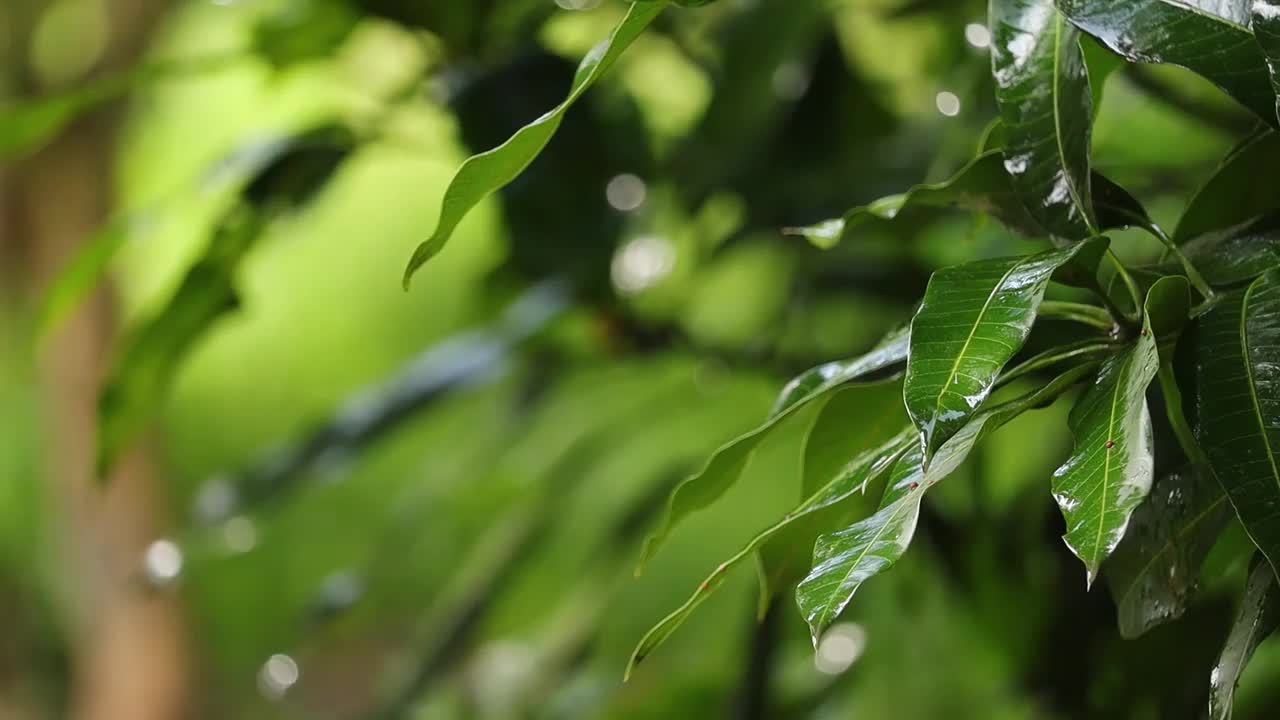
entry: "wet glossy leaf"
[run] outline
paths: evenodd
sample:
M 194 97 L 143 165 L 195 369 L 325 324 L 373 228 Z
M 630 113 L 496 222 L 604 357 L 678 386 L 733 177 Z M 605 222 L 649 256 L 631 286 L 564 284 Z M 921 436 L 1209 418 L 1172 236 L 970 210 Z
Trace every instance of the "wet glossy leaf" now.
M 1275 0 L 1252 0 L 1252 29 L 1267 61 L 1272 83 L 1277 96 L 1277 113 L 1280 113 L 1280 3 Z
M 1074 240 L 1097 234 L 1092 198 L 1090 163 L 1092 105 L 1089 78 L 1079 40 L 1080 34 L 1055 8 L 1052 0 L 993 0 L 990 4 L 993 74 L 996 84 L 996 96 L 1005 129 L 1005 167 L 1031 215 L 1053 236 Z
M 900 403 L 901 384 L 898 380 L 869 385 L 845 387 L 836 393 L 828 407 L 834 412 L 820 415 L 814 429 L 825 439 L 831 439 L 833 429 L 845 431 L 839 449 L 844 463 L 806 495 L 806 499 L 779 521 L 753 538 L 744 548 L 719 566 L 698 587 L 688 600 L 649 631 L 635 649 L 627 670 L 627 674 L 675 631 L 708 596 L 721 586 L 730 570 L 793 528 L 804 526 L 864 495 L 868 486 L 888 470 L 912 440 L 910 433 L 904 430 L 906 419 Z M 810 543 L 801 552 L 806 561 L 812 548 Z M 858 408 L 872 416 L 859 416 L 850 411 Z
M 1258 182 L 1258 178 L 1267 176 L 1280 166 L 1280 133 L 1268 129 L 1251 135 L 1229 153 L 1208 180 L 1198 190 L 1187 205 L 1173 235 L 1175 242 L 1182 245 L 1208 233 L 1223 232 L 1241 225 L 1257 217 L 1280 209 L 1280 199 L 1268 183 Z
M 1184 247 L 1184 251 L 1208 282 L 1216 286 L 1229 286 L 1252 280 L 1273 268 L 1280 267 L 1280 214 L 1273 214 L 1228 230 L 1207 233 L 1190 242 Z
M 834 481 L 848 475 L 860 455 L 890 428 L 897 432 L 910 425 L 902 401 L 902 384 L 900 379 L 890 384 L 892 391 L 875 393 L 858 386 L 836 392 L 819 414 L 805 440 L 801 469 L 801 498 L 812 498 L 831 486 Z M 795 517 L 759 547 L 757 555 L 761 594 L 761 609 L 780 592 L 802 579 L 810 570 L 814 543 L 821 534 L 843 527 L 871 513 L 878 504 L 880 493 L 866 488 L 859 492 Z
M 1215 0 L 1056 0 L 1058 8 L 1075 25 L 1130 61 L 1179 65 L 1199 74 L 1217 85 L 1260 118 L 1274 126 L 1280 123 L 1276 116 L 1275 96 L 1270 85 L 1266 63 L 1249 27 L 1250 19 L 1246 3 Z
M 1072 261 L 1086 244 L 1091 250 L 1105 241 L 1097 240 L 1073 247 L 1020 258 L 1006 258 L 981 261 L 939 270 L 931 278 L 922 304 L 913 320 L 904 396 L 908 412 L 920 433 L 927 460 L 972 417 L 991 391 L 1002 368 L 1019 351 L 1030 332 L 1046 288 L 1055 271 Z
M 999 219 L 1013 230 L 1028 235 L 1041 234 L 1041 228 L 1029 214 L 1014 190 L 1009 176 L 1004 167 L 1003 153 L 994 149 L 981 155 L 944 183 L 918 186 L 903 194 L 889 196 L 849 211 L 841 218 L 824 221 L 810 226 L 787 229 L 788 234 L 802 235 L 816 246 L 823 248 L 833 247 L 849 237 L 862 223 L 872 219 L 891 220 L 903 212 L 919 208 L 953 208 L 986 213 Z
M 1159 479 L 1145 502 L 1135 510 L 1125 535 L 1108 562 L 1104 573 L 1116 604 L 1121 635 L 1127 638 L 1137 637 L 1154 627 L 1182 616 L 1195 589 L 1201 566 L 1233 512 L 1217 481 L 1212 475 L 1189 466 Z
M 715 452 L 701 471 L 685 480 L 672 492 L 666 511 L 657 528 L 645 541 L 637 572 L 652 558 L 675 526 L 687 516 L 710 505 L 735 483 L 759 443 L 778 425 L 802 407 L 827 395 L 841 385 L 904 361 L 908 351 L 908 330 L 902 329 L 885 338 L 875 349 L 856 359 L 825 364 L 800 375 L 785 386 L 764 424 L 724 445 Z
M 796 589 L 796 601 L 808 623 L 815 646 L 828 627 L 839 617 L 863 582 L 893 565 L 904 553 L 913 538 L 925 492 L 952 473 L 966 458 L 979 441 L 1022 412 L 1046 404 L 1084 376 L 1084 369 L 1077 368 L 1066 373 L 1037 392 L 983 412 L 976 416 L 940 448 L 926 471 L 921 448 L 914 441 L 893 467 L 888 478 L 888 486 L 876 514 L 845 529 L 819 537 L 814 553 L 814 568 Z
M 633 4 L 625 17 L 608 39 L 593 49 L 580 63 L 568 95 L 561 104 L 522 128 L 504 143 L 496 148 L 469 158 L 459 169 L 445 192 L 436 229 L 430 238 L 418 246 L 410 260 L 404 274 L 403 282 L 406 288 L 419 267 L 443 249 L 459 222 L 485 197 L 509 183 L 527 168 L 552 138 L 570 107 L 609 70 L 619 57 L 668 4 L 667 0 Z
M 1154 467 L 1152 425 L 1145 395 L 1159 368 L 1159 353 L 1149 306 L 1140 338 L 1128 348 L 1106 360 L 1093 385 L 1085 391 L 1068 417 L 1075 444 L 1072 455 L 1053 475 L 1053 493 L 1067 523 L 1065 542 L 1086 565 L 1090 585 L 1094 581 L 1101 565 L 1118 545 L 1135 510 L 1151 489 Z
M 1222 651 L 1210 676 L 1209 716 L 1212 720 L 1228 720 L 1232 715 L 1235 689 L 1244 670 L 1258 645 L 1275 631 L 1280 622 L 1280 589 L 1269 563 L 1256 558 L 1249 574 L 1240 606 Z
M 1244 291 L 1229 295 L 1202 319 L 1196 341 L 1196 369 L 1198 388 L 1199 438 L 1217 476 L 1242 521 L 1245 530 L 1274 568 L 1280 561 L 1280 473 L 1276 448 L 1280 448 L 1280 368 L 1275 359 L 1280 356 L 1280 271 L 1274 271 L 1256 280 Z

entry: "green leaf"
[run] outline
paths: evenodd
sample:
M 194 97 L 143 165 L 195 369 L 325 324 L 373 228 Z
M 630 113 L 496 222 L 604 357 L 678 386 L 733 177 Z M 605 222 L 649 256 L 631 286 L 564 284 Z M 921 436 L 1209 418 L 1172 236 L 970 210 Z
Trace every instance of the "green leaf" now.
M 263 226 L 262 214 L 241 204 L 225 219 L 215 234 L 208 252 L 187 273 L 175 294 L 160 313 L 129 339 L 117 357 L 105 383 L 99 402 L 98 470 L 102 479 L 129 441 L 145 427 L 186 353 L 214 322 L 237 307 L 238 301 L 233 282 L 233 274 L 240 260 L 258 238 Z
M 418 246 L 410 260 L 404 274 L 403 282 L 406 289 L 418 268 L 443 249 L 459 222 L 485 197 L 511 182 L 528 167 L 555 134 L 569 108 L 602 76 L 607 72 L 620 56 L 668 4 L 667 0 L 633 4 L 625 17 L 607 40 L 597 46 L 581 61 L 567 97 L 561 104 L 516 132 L 513 136 L 497 148 L 472 156 L 461 166 L 445 192 L 436 229 L 430 238 Z
M 828 627 L 839 617 L 863 582 L 893 565 L 904 553 L 914 536 L 924 493 L 953 472 L 965 459 L 979 441 L 1022 412 L 1048 403 L 1085 376 L 1087 365 L 1069 371 L 1038 391 L 978 414 L 941 447 L 928 468 L 924 467 L 922 449 L 912 441 L 910 447 L 894 465 L 889 475 L 888 486 L 876 514 L 845 529 L 820 537 L 815 548 L 813 570 L 797 587 L 796 601 L 808 623 L 815 646 Z
M 890 392 L 871 392 L 872 386 L 855 386 L 836 392 L 819 414 L 805 439 L 801 468 L 801 497 L 814 498 L 850 472 L 865 449 L 884 437 L 890 428 L 896 433 L 909 424 L 902 401 L 902 384 L 900 380 L 882 385 L 892 387 Z M 759 547 L 757 555 L 761 594 L 761 610 L 765 609 L 773 597 L 802 579 L 810 570 L 814 543 L 821 534 L 842 527 L 874 511 L 880 495 L 865 490 L 836 502 L 824 502 L 821 507 L 795 516 Z
M 1092 105 L 1089 77 L 1077 30 L 1054 9 L 1053 0 L 991 0 L 989 21 L 993 32 L 992 59 L 997 99 L 1005 129 L 1005 167 L 1029 212 L 1053 236 L 1071 240 L 1097 235 L 1090 180 L 1090 145 Z
M 681 482 L 671 494 L 666 510 L 658 526 L 645 541 L 637 569 L 638 574 L 678 523 L 691 514 L 710 505 L 732 486 L 742 472 L 756 447 L 774 428 L 802 407 L 827 395 L 841 385 L 904 361 L 908 351 L 908 330 L 902 329 L 893 333 L 867 354 L 853 360 L 829 363 L 803 373 L 785 386 L 764 424 L 724 445 L 715 452 L 701 471 Z
M 1109 48 L 1132 62 L 1173 64 L 1184 67 L 1208 79 L 1271 125 L 1280 125 L 1265 60 L 1249 28 L 1250 17 L 1244 2 L 1222 2 L 1218 0 L 1056 0 L 1058 8 L 1073 24 L 1096 38 Z
M 1275 0 L 1252 0 L 1252 27 L 1257 41 L 1266 58 L 1274 90 L 1276 94 L 1276 112 L 1280 115 L 1280 3 Z
M 1173 235 L 1174 241 L 1181 245 L 1207 234 L 1227 231 L 1260 216 L 1280 209 L 1280 199 L 1268 182 L 1258 182 L 1258 178 L 1267 177 L 1280 165 L 1280 134 L 1268 128 L 1248 137 L 1229 153 L 1208 180 L 1197 191 L 1187 205 Z
M 1104 574 L 1116 603 L 1120 633 L 1124 638 L 1134 638 L 1157 626 L 1182 616 L 1196 587 L 1200 568 L 1223 529 L 1232 517 L 1232 510 L 1216 479 L 1209 473 L 1187 466 L 1158 480 L 1146 501 L 1135 510 L 1125 535 L 1108 562 Z
M 827 406 L 835 411 L 828 415 L 825 408 L 814 428 L 825 425 L 827 429 L 818 431 L 823 438 L 831 438 L 831 430 L 841 429 L 846 432 L 838 447 L 844 463 L 809 494 L 806 499 L 779 521 L 759 534 L 737 553 L 719 566 L 701 583 L 687 601 L 646 633 L 634 651 L 626 672 L 628 676 L 637 665 L 672 634 L 724 581 L 729 571 L 790 529 L 800 527 L 864 495 L 868 486 L 887 471 L 911 442 L 910 434 L 903 429 L 906 419 L 900 403 L 900 380 L 842 388 Z M 854 408 L 871 413 L 871 418 L 849 413 Z M 806 560 L 812 544 L 801 550 Z
M 1185 253 L 1198 268 L 1207 281 L 1216 286 L 1229 286 L 1253 280 L 1272 268 L 1280 267 L 1280 213 L 1275 213 L 1236 227 L 1221 231 L 1204 234 L 1189 242 L 1184 248 Z
M 849 211 L 841 218 L 824 221 L 810 226 L 786 229 L 785 233 L 803 236 L 816 246 L 823 248 L 833 247 L 849 237 L 858 226 L 871 219 L 892 220 L 902 212 L 920 208 L 955 208 L 986 213 L 999 219 L 1012 229 L 1026 235 L 1039 235 L 1041 228 L 1029 214 L 1014 190 L 1009 176 L 1004 167 L 1003 154 L 996 149 L 982 154 L 945 182 L 918 186 L 903 194 L 889 196 Z
M 157 206 L 135 211 L 118 213 L 102 225 L 85 241 L 67 266 L 60 271 L 43 298 L 37 321 L 38 332 L 43 336 L 50 332 L 77 307 L 102 278 L 116 253 L 130 238 L 137 229 L 151 225 L 156 214 L 162 213 L 164 208 Z M 289 153 L 318 142 L 330 144 L 344 134 L 351 141 L 349 130 L 330 124 L 324 124 L 291 136 L 254 141 L 238 148 L 201 174 L 193 186 L 180 189 L 182 193 L 195 192 L 206 195 L 222 193 L 229 190 L 240 191 L 252 180 Z
M 1273 571 L 1268 563 L 1256 558 L 1251 567 L 1240 606 L 1222 651 L 1210 676 L 1209 717 L 1213 720 L 1229 720 L 1232 715 L 1235 690 L 1241 675 L 1259 644 L 1275 631 L 1280 622 L 1280 591 Z
M 904 396 L 908 412 L 920 432 L 926 461 L 970 419 L 990 393 L 1001 370 L 1020 349 L 1029 334 L 1050 279 L 1057 270 L 1074 259 L 1081 247 L 1106 244 L 1100 239 L 1066 249 L 1054 250 L 1026 257 L 986 260 L 939 270 L 931 278 L 922 303 L 913 320 Z
M 1154 325 L 1160 318 L 1153 319 L 1153 303 L 1149 300 L 1142 333 L 1132 346 L 1106 360 L 1094 384 L 1083 394 L 1069 416 L 1069 425 L 1076 443 L 1071 457 L 1053 474 L 1053 493 L 1068 525 L 1064 541 L 1085 564 L 1090 586 L 1095 579 L 1101 565 L 1121 541 L 1134 509 L 1143 501 L 1152 486 L 1154 462 L 1151 419 L 1144 394 L 1159 370 L 1160 357 Z M 1182 278 L 1168 278 L 1185 294 L 1187 286 Z M 1153 288 L 1152 295 L 1160 296 L 1164 293 Z
M 1273 271 L 1253 282 L 1245 291 L 1230 294 L 1202 318 L 1196 344 L 1196 372 L 1198 387 L 1199 439 L 1218 478 L 1236 510 L 1247 533 L 1274 569 L 1280 561 L 1280 471 L 1276 448 L 1280 448 L 1280 368 L 1275 359 L 1280 356 L 1280 271 Z

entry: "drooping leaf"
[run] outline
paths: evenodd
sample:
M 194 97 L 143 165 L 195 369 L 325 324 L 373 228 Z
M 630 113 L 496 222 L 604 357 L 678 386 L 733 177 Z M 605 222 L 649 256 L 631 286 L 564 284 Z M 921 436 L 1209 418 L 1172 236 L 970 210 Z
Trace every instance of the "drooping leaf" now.
M 989 394 L 1002 368 L 1018 352 L 1029 334 L 1048 283 L 1058 269 L 1075 259 L 1081 248 L 1088 246 L 1092 249 L 1106 242 L 1099 239 L 1070 248 L 1050 251 L 1026 257 L 985 260 L 939 270 L 931 277 L 923 302 L 913 319 L 904 395 L 908 412 L 921 434 L 926 465 L 938 448 L 967 423 Z
M 918 186 L 903 194 L 889 196 L 849 211 L 841 218 L 824 221 L 810 226 L 788 229 L 786 233 L 803 236 L 816 246 L 823 248 L 833 247 L 847 238 L 862 223 L 871 219 L 892 220 L 902 212 L 918 208 L 955 208 L 986 213 L 999 219 L 1012 229 L 1026 235 L 1040 235 L 1040 227 L 1028 213 L 1013 188 L 1000 151 L 993 150 L 982 154 L 945 182 Z
M 522 128 L 504 143 L 496 148 L 471 157 L 461 166 L 445 192 L 436 228 L 431 237 L 417 247 L 406 268 L 403 281 L 406 288 L 419 267 L 443 249 L 459 222 L 484 198 L 516 178 L 533 161 L 554 135 L 569 108 L 610 69 L 619 57 L 668 4 L 668 0 L 633 4 L 627 14 L 608 39 L 595 47 L 581 62 L 567 97 L 561 104 Z
M 1280 564 L 1280 462 L 1280 366 L 1275 359 L 1280 356 L 1280 271 L 1273 271 L 1253 282 L 1245 291 L 1230 294 L 1202 318 L 1196 341 L 1196 366 L 1199 422 L 1198 436 L 1214 470 L 1249 535 L 1273 568 Z
M 1066 544 L 1086 565 L 1088 583 L 1092 585 L 1101 565 L 1121 541 L 1134 509 L 1144 500 L 1152 485 L 1154 464 L 1152 426 L 1145 395 L 1159 368 L 1160 357 L 1149 306 L 1141 335 L 1130 347 L 1107 359 L 1093 385 L 1081 397 L 1068 418 L 1075 445 L 1072 455 L 1053 475 L 1053 493 L 1067 523 Z M 1186 283 L 1178 279 L 1184 295 Z
M 701 471 L 680 483 L 670 495 L 667 508 L 658 526 L 645 541 L 637 572 L 651 559 L 675 526 L 687 516 L 710 505 L 732 486 L 742 472 L 756 447 L 771 431 L 792 414 L 809 403 L 824 397 L 843 384 L 902 362 L 907 357 L 909 333 L 905 328 L 891 334 L 869 353 L 856 359 L 825 364 L 800 375 L 785 386 L 764 424 L 724 445 L 713 454 Z
M 858 457 L 890 428 L 896 433 L 909 424 L 902 401 L 902 382 L 898 381 L 884 384 L 893 386 L 890 392 L 873 393 L 870 386 L 854 386 L 835 393 L 817 417 L 805 440 L 801 468 L 801 497 L 829 496 L 822 492 L 840 478 L 847 476 Z M 837 502 L 823 502 L 822 506 L 803 513 L 793 513 L 792 520 L 772 534 L 757 550 L 762 610 L 780 592 L 802 579 L 810 570 L 814 543 L 821 534 L 837 529 L 871 513 L 879 500 L 879 493 L 866 488 Z
M 1276 112 L 1280 114 L 1280 3 L 1275 0 L 1252 0 L 1252 27 L 1257 41 L 1266 58 L 1273 86 L 1277 96 Z
M 1218 86 L 1273 127 L 1280 123 L 1276 116 L 1275 97 L 1271 87 L 1265 60 L 1249 28 L 1250 19 L 1247 4 L 1240 0 L 1225 2 L 1218 0 L 1056 0 L 1059 10 L 1075 25 L 1130 61 L 1179 65 L 1199 74 Z
M 1005 128 L 1004 165 L 1030 214 L 1051 234 L 1071 241 L 1097 234 L 1092 197 L 1090 166 L 1092 106 L 1089 78 L 1079 40 L 1079 33 L 1055 8 L 1052 0 L 993 0 L 990 4 L 993 75 L 996 85 L 996 96 Z
M 1280 165 L 1280 134 L 1268 128 L 1248 137 L 1229 153 L 1210 177 L 1195 193 L 1185 209 L 1173 235 L 1175 242 L 1185 244 L 1203 235 L 1225 231 L 1243 224 L 1259 216 L 1280 210 L 1280 200 L 1269 183 L 1258 182 L 1258 178 L 1266 177 Z
M 1206 472 L 1187 466 L 1158 480 L 1146 501 L 1135 510 L 1125 535 L 1108 562 L 1104 573 L 1117 607 L 1119 630 L 1124 638 L 1134 638 L 1159 625 L 1182 616 L 1195 589 L 1200 567 L 1232 515 L 1232 510 L 1216 479 Z
M 1275 631 L 1280 622 L 1280 594 L 1275 575 L 1269 563 L 1256 557 L 1250 570 L 1240 607 L 1218 660 L 1210 676 L 1209 717 L 1213 720 L 1229 720 L 1232 716 L 1235 689 L 1244 670 L 1258 645 Z
M 719 566 L 698 587 L 686 602 L 652 628 L 639 643 L 628 666 L 627 674 L 665 640 L 724 582 L 729 570 L 793 528 L 803 526 L 830 511 L 864 495 L 868 486 L 888 470 L 910 443 L 910 434 L 903 429 L 906 421 L 900 402 L 901 381 L 890 381 L 881 383 L 846 387 L 837 392 L 828 406 L 836 411 L 825 419 L 827 429 L 842 428 L 847 432 L 841 443 L 845 463 L 807 495 L 805 499 L 782 519 L 759 534 L 737 553 Z M 848 409 L 860 406 L 873 417 L 851 417 Z M 812 548 L 811 544 L 801 551 L 806 560 Z M 817 423 L 824 424 L 825 408 Z M 830 437 L 828 430 L 821 430 L 823 437 Z
M 952 473 L 981 439 L 1024 411 L 1044 405 L 1081 379 L 1089 369 L 1085 366 L 1068 371 L 1040 390 L 978 414 L 942 446 L 927 469 L 923 466 L 923 455 L 918 443 L 911 442 L 910 447 L 894 465 L 888 477 L 888 486 L 876 514 L 845 529 L 820 537 L 814 551 L 814 568 L 797 588 L 796 601 L 808 623 L 815 647 L 828 627 L 839 617 L 863 582 L 893 565 L 904 553 L 913 538 L 925 492 Z
M 1207 281 L 1216 286 L 1229 286 L 1252 280 L 1273 268 L 1280 267 L 1280 213 L 1274 213 L 1236 227 L 1204 234 L 1189 242 L 1184 248 L 1185 253 L 1196 266 Z

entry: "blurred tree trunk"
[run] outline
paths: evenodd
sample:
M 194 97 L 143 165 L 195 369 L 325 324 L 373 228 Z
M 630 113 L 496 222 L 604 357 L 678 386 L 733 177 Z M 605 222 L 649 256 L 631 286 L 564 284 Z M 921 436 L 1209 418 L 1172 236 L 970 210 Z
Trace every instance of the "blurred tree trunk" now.
M 109 359 L 110 343 L 116 328 L 109 293 L 100 290 L 40 349 L 39 366 L 46 456 L 44 466 L 53 517 L 49 523 L 58 543 L 70 637 L 72 669 L 68 716 L 91 720 L 173 720 L 192 716 L 187 683 L 188 659 L 180 609 L 175 595 L 148 591 L 139 578 L 145 546 L 159 534 L 162 484 L 144 450 L 125 457 L 106 485 L 99 486 L 94 474 L 96 394 Z M 81 120 L 45 148 L 17 164 L 0 184 L 0 212 L 4 212 L 5 237 L 0 243 L 6 286 L 33 301 L 107 214 L 111 201 L 111 163 L 116 114 L 109 110 Z M 97 73 L 134 63 L 164 4 L 161 0 L 105 0 L 111 27 L 110 43 L 96 69 Z

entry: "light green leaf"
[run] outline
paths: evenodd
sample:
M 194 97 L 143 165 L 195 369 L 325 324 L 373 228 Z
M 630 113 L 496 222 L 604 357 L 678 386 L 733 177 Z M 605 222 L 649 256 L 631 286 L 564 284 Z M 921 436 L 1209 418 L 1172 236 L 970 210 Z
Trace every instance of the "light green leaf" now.
M 981 261 L 939 270 L 931 278 L 922 304 L 913 319 L 904 395 L 908 412 L 921 434 L 926 464 L 939 447 L 967 423 L 988 396 L 1005 364 L 1021 349 L 1036 318 L 1037 310 L 1053 273 L 1074 259 L 1085 246 L 1092 251 L 1106 242 L 1098 239 L 1066 249 L 1049 251 L 1032 256 Z
M 1257 647 L 1280 626 L 1280 594 L 1275 575 L 1269 563 L 1256 557 L 1250 570 L 1240 607 L 1218 660 L 1210 676 L 1209 716 L 1211 720 L 1229 720 L 1232 716 L 1235 689 L 1244 670 Z
M 1069 424 L 1076 443 L 1071 457 L 1053 475 L 1053 493 L 1067 523 L 1066 543 L 1086 565 L 1089 585 L 1096 579 L 1100 566 L 1121 542 L 1133 511 L 1149 493 L 1153 481 L 1154 455 L 1151 420 L 1145 396 L 1147 388 L 1158 373 L 1160 358 L 1152 314 L 1153 305 L 1149 300 L 1143 330 L 1132 346 L 1108 359 L 1093 384 L 1079 400 L 1069 416 Z M 1187 286 L 1182 278 L 1167 278 L 1175 283 L 1185 296 Z
M 1245 291 L 1230 294 L 1202 318 L 1196 338 L 1196 367 L 1199 407 L 1198 437 L 1214 470 L 1249 535 L 1273 568 L 1280 564 L 1280 463 L 1277 453 L 1280 443 L 1280 356 L 1280 269 L 1255 280 Z
M 1090 156 L 1092 105 L 1089 77 L 1077 30 L 1054 8 L 1053 0 L 992 0 L 990 7 L 993 73 L 996 85 L 996 96 L 1005 128 L 1005 167 L 1031 215 L 1051 234 L 1071 241 L 1098 234 L 1092 199 Z
M 1157 626 L 1182 616 L 1196 587 L 1200 568 L 1223 529 L 1232 517 L 1232 510 L 1216 479 L 1210 474 L 1188 466 L 1159 479 L 1145 502 L 1135 510 L 1125 535 L 1108 562 L 1104 574 L 1116 604 L 1120 634 L 1126 638 L 1134 638 Z
M 552 138 L 570 107 L 609 70 L 619 57 L 668 4 L 667 0 L 633 4 L 625 17 L 607 40 L 597 46 L 581 61 L 567 97 L 561 104 L 522 128 L 497 148 L 472 156 L 461 166 L 445 192 L 436 229 L 430 238 L 418 246 L 410 260 L 404 274 L 403 282 L 406 289 L 418 268 L 443 249 L 459 222 L 485 197 L 511 182 L 527 168 Z
M 794 379 L 784 387 L 766 422 L 759 427 L 735 439 L 717 450 L 701 471 L 680 483 L 671 494 L 666 510 L 658 526 L 645 542 L 637 569 L 637 574 L 654 555 L 676 525 L 689 515 L 710 505 L 728 490 L 738 478 L 758 444 L 776 427 L 788 417 L 807 404 L 824 397 L 843 384 L 899 363 L 907 358 L 909 331 L 902 329 L 893 333 L 867 354 L 854 360 L 829 363 L 810 370 Z
M 892 220 L 905 211 L 920 208 L 955 208 L 986 213 L 999 219 L 1012 229 L 1026 235 L 1041 234 L 1041 228 L 1029 214 L 1014 190 L 1004 166 L 1003 154 L 996 149 L 982 154 L 945 182 L 918 186 L 903 194 L 889 196 L 849 211 L 841 218 L 824 221 L 810 226 L 786 229 L 787 234 L 801 235 L 820 248 L 833 247 L 849 237 L 858 226 L 871 219 Z
M 831 428 L 840 427 L 847 431 L 840 448 L 845 450 L 843 465 L 782 519 L 759 534 L 737 553 L 719 566 L 698 587 L 685 603 L 661 621 L 644 636 L 633 653 L 627 671 L 627 675 L 673 633 L 724 581 L 729 571 L 790 529 L 810 521 L 864 494 L 868 486 L 887 471 L 911 442 L 911 435 L 903 428 L 906 419 L 900 404 L 900 380 L 874 384 L 846 387 L 834 396 L 828 407 L 837 409 L 824 423 Z M 851 418 L 846 410 L 851 407 L 861 407 L 874 417 Z M 803 549 L 806 559 L 812 545 Z M 825 438 L 830 433 L 820 431 Z
M 1075 25 L 1130 61 L 1179 65 L 1199 74 L 1215 84 L 1272 126 L 1279 124 L 1265 60 L 1249 28 L 1250 21 L 1247 4 L 1241 0 L 1226 2 L 1219 0 L 1056 0 L 1057 7 Z
M 890 472 L 887 489 L 876 514 L 843 530 L 821 536 L 815 548 L 813 570 L 797 587 L 796 601 L 809 626 L 815 646 L 828 627 L 839 617 L 863 582 L 894 564 L 904 553 L 913 538 L 925 492 L 952 473 L 965 459 L 979 441 L 1022 412 L 1047 404 L 1086 375 L 1090 366 L 1083 366 L 1069 371 L 1038 391 L 978 414 L 941 447 L 928 468 L 924 468 L 921 448 L 914 441 Z

